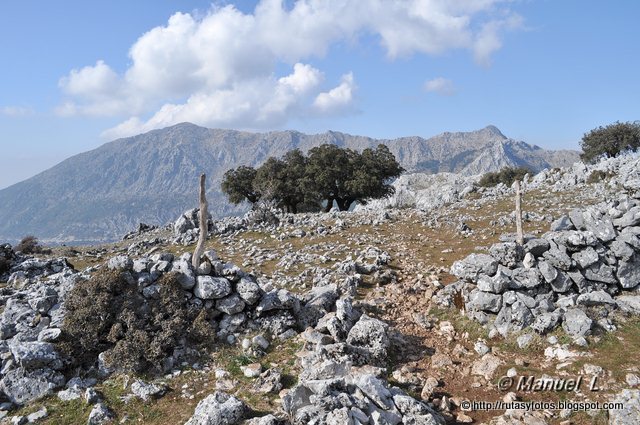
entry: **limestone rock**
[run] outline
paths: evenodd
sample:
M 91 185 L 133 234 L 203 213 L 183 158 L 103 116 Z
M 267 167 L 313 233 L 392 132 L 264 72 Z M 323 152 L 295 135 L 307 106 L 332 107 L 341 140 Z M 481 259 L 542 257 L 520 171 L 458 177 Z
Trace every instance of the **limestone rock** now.
M 231 425 L 238 424 L 244 417 L 247 412 L 247 407 L 243 402 L 235 397 L 219 391 L 217 391 L 199 402 L 192 417 L 184 425 Z
M 225 297 L 231 293 L 231 284 L 227 279 L 219 277 L 203 276 L 198 276 L 196 285 L 194 289 L 194 295 L 199 298 L 204 300 L 217 299 Z
M 363 314 L 355 325 L 350 330 L 347 337 L 347 343 L 354 346 L 366 349 L 369 353 L 372 359 L 381 362 L 386 361 L 388 350 L 390 345 L 390 341 L 388 335 L 388 325 L 380 320 L 372 318 Z
M 502 306 L 502 296 L 497 294 L 491 293 L 475 290 L 470 297 L 470 301 L 468 305 L 477 310 L 483 311 L 487 311 L 496 313 L 499 312 Z
M 564 314 L 562 327 L 570 336 L 577 337 L 583 337 L 589 334 L 591 329 L 592 321 L 580 308 L 569 308 Z
M 217 310 L 227 314 L 234 314 L 239 313 L 244 310 L 245 304 L 238 294 L 232 294 L 224 298 L 218 299 L 215 304 Z
M 475 254 L 475 253 L 468 256 L 463 260 L 454 262 L 451 268 L 451 273 L 461 279 L 475 281 L 480 274 L 484 274 L 490 276 L 494 275 L 496 273 L 498 266 L 496 259 L 489 255 L 485 254 Z
M 501 359 L 496 356 L 489 353 L 484 355 L 481 359 L 476 360 L 472 365 L 471 373 L 475 375 L 479 375 L 483 377 L 488 380 L 492 379 L 493 376 L 498 367 L 505 363 Z
M 254 391 L 265 394 L 268 393 L 276 393 L 282 389 L 282 373 L 280 369 L 275 368 L 271 368 L 263 372 L 256 381 L 253 387 Z
M 148 401 L 152 399 L 156 399 L 162 397 L 166 393 L 167 389 L 164 385 L 161 385 L 153 383 L 147 383 L 141 380 L 135 380 L 131 385 L 131 390 L 133 394 L 139 398 L 144 401 Z
M 117 270 L 119 269 L 124 270 L 128 270 L 132 269 L 133 265 L 133 260 L 129 256 L 125 255 L 119 255 L 109 259 L 107 266 L 110 269 Z
M 252 281 L 247 278 L 241 278 L 236 287 L 238 294 L 247 304 L 251 305 L 255 304 L 259 300 L 261 296 L 261 292 L 260 288 L 256 283 Z
M 39 399 L 52 393 L 54 389 L 58 388 L 64 384 L 64 376 L 49 369 L 40 369 L 28 372 L 22 368 L 18 368 L 7 372 L 0 382 L 0 388 L 11 402 L 21 405 L 31 401 Z
M 612 402 L 617 403 L 622 403 L 624 407 L 620 410 L 616 409 L 611 409 L 608 411 L 609 415 L 609 425 L 634 425 L 640 423 L 640 390 L 624 389 L 613 398 Z
M 107 406 L 102 403 L 97 403 L 90 412 L 88 420 L 87 425 L 100 425 L 109 423 L 113 423 L 115 419 L 115 415 Z
M 488 276 L 484 274 L 479 275 L 476 283 L 479 290 L 484 292 L 488 292 L 496 294 L 500 294 L 506 290 L 510 287 L 512 282 L 511 277 L 504 272 L 501 268 L 499 268 L 494 276 Z
M 640 255 L 636 253 L 630 261 L 620 261 L 616 275 L 619 281 L 622 288 L 626 289 L 630 289 L 634 288 L 640 284 Z

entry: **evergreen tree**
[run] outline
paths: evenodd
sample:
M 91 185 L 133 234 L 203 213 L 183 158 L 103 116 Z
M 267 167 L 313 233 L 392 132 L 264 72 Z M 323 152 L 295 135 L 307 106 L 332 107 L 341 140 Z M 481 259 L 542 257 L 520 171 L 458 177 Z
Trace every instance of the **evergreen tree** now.
M 238 204 L 244 201 L 255 203 L 260 199 L 261 195 L 259 192 L 254 189 L 254 181 L 256 177 L 256 171 L 254 168 L 246 166 L 241 166 L 237 168 L 229 170 L 224 174 L 221 186 L 222 192 L 226 194 L 230 202 L 234 204 Z
M 348 149 L 342 149 L 334 145 L 324 145 L 310 150 L 307 171 L 307 182 L 312 191 L 316 193 L 327 202 L 325 210 L 329 211 L 335 201 L 341 211 L 347 211 L 354 202 L 366 203 L 368 199 L 385 197 L 394 193 L 394 189 L 390 184 L 392 179 L 399 176 L 404 170 L 400 166 L 393 155 L 386 146 L 381 144 L 375 149 L 366 149 L 361 153 Z
M 609 157 L 613 157 L 626 150 L 637 150 L 640 146 L 640 122 L 617 122 L 604 127 L 601 126 L 592 130 L 584 135 L 581 142 L 581 146 L 583 150 L 581 157 L 585 162 L 593 162 L 602 156 Z
M 253 203 L 260 199 L 273 201 L 282 209 L 292 213 L 300 211 L 320 211 L 321 202 L 325 202 L 325 210 L 329 211 L 335 202 L 341 211 L 348 210 L 354 202 L 366 203 L 368 199 L 390 196 L 395 191 L 390 181 L 404 171 L 388 148 L 381 144 L 376 149 L 367 148 L 361 153 L 331 144 L 326 144 L 311 149 L 307 157 L 298 149 L 290 151 L 280 159 L 271 157 L 256 170 L 250 167 L 241 167 L 225 172 L 222 189 L 232 203 L 239 203 L 246 200 Z

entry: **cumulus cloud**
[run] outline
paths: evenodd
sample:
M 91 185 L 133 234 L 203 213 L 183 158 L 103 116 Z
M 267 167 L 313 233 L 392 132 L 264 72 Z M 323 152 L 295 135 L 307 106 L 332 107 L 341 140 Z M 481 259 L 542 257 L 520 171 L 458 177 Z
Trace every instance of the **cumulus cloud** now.
M 353 75 L 354 74 L 350 73 L 343 76 L 341 80 L 341 84 L 327 92 L 323 92 L 317 95 L 313 103 L 313 107 L 317 110 L 323 113 L 335 113 L 346 109 L 351 105 L 353 98 L 353 94 L 356 88 Z
M 311 112 L 307 104 L 311 96 L 323 81 L 323 73 L 309 65 L 297 63 L 290 75 L 278 79 L 272 78 L 255 78 L 237 83 L 227 88 L 215 90 L 210 93 L 202 92 L 193 93 L 184 103 L 166 103 L 150 118 L 145 122 L 134 116 L 115 127 L 104 132 L 102 137 L 109 138 L 122 137 L 186 121 L 203 125 L 246 128 L 247 126 L 264 128 L 284 124 L 291 113 L 301 113 L 306 109 Z
M 200 125 L 250 128 L 279 126 L 292 117 L 324 114 L 347 110 L 354 101 L 355 76 L 347 70 L 338 85 L 331 89 L 331 82 L 325 80 L 321 71 L 308 64 L 311 59 L 325 57 L 335 43 L 354 41 L 364 34 L 376 36 L 389 59 L 416 54 L 438 54 L 451 49 L 467 49 L 480 65 L 488 64 L 491 56 L 501 45 L 504 31 L 516 28 L 522 20 L 508 9 L 509 0 L 359 0 L 298 0 L 289 6 L 282 0 L 261 0 L 252 13 L 243 13 L 233 6 L 214 7 L 200 18 L 188 13 L 175 13 L 165 25 L 154 28 L 142 35 L 129 49 L 130 67 L 119 73 L 102 61 L 71 72 L 58 82 L 66 98 L 56 110 L 61 115 L 123 116 L 127 119 L 115 128 L 105 132 L 105 137 L 123 136 L 183 121 L 190 121 Z M 283 69 L 283 65 L 291 67 L 288 76 L 276 75 L 276 69 Z
M 424 89 L 429 92 L 433 92 L 443 96 L 451 96 L 455 94 L 456 90 L 452 81 L 443 77 L 439 77 L 426 81 L 424 85 Z
M 0 108 L 0 114 L 9 117 L 20 117 L 29 115 L 33 114 L 34 111 L 30 108 L 19 106 L 5 106 Z

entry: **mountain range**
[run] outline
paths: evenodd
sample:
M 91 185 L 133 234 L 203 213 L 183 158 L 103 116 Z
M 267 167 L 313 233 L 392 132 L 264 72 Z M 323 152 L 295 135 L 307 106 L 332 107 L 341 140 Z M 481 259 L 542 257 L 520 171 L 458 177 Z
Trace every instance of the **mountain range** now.
M 96 149 L 76 155 L 37 175 L 0 191 L 0 241 L 13 242 L 30 233 L 48 243 L 91 243 L 115 240 L 141 223 L 164 224 L 175 219 L 185 210 L 197 206 L 197 182 L 200 173 L 207 172 L 209 209 L 214 216 L 242 213 L 247 205 L 231 206 L 220 191 L 220 181 L 225 171 L 240 165 L 258 166 L 270 156 L 278 157 L 297 147 L 305 152 L 326 142 L 358 150 L 384 143 L 408 172 L 454 172 L 466 175 L 480 174 L 507 166 L 525 166 L 537 171 L 546 168 L 567 166 L 579 159 L 578 152 L 568 150 L 552 151 L 508 138 L 493 126 L 470 132 L 444 133 L 431 138 L 407 137 L 390 140 L 357 136 L 331 131 L 321 134 L 309 135 L 294 131 L 279 131 L 260 133 L 204 128 L 186 122 L 166 128 L 109 142 Z

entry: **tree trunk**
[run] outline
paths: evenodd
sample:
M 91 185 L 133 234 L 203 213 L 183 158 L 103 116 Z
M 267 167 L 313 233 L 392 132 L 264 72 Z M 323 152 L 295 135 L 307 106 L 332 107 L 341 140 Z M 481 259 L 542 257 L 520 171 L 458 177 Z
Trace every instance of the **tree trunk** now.
M 326 207 L 325 208 L 325 212 L 330 212 L 330 211 L 333 206 L 334 199 L 332 198 L 328 198 Z
M 195 270 L 199 267 L 202 254 L 203 254 L 208 233 L 208 205 L 206 197 L 205 188 L 206 176 L 203 172 L 200 177 L 199 207 L 199 236 L 195 251 L 192 258 L 192 264 Z
M 349 208 L 353 201 L 351 199 L 347 198 L 340 198 L 336 200 L 339 210 L 342 211 L 348 211 Z
M 522 219 L 521 200 L 522 197 L 520 185 L 520 181 L 516 179 L 515 184 L 516 193 L 515 206 L 515 210 L 516 230 L 517 234 L 516 235 L 516 242 L 520 245 L 524 245 L 524 240 Z

